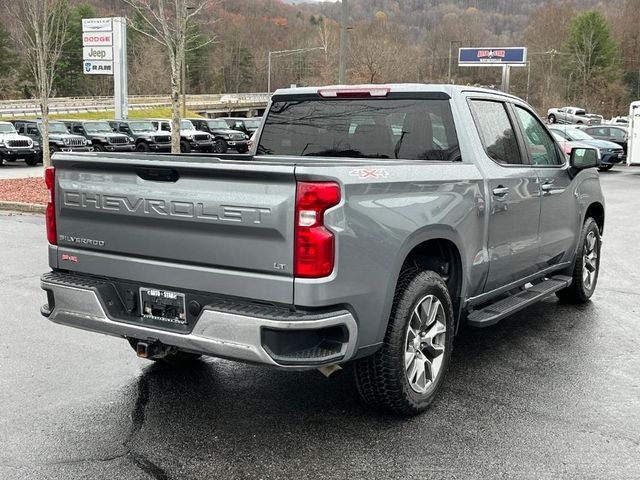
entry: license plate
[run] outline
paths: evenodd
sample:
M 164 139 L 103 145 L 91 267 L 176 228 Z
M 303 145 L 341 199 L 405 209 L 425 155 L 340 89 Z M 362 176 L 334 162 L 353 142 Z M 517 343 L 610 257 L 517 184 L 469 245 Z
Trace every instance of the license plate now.
M 149 319 L 181 325 L 187 325 L 187 320 L 185 306 L 185 295 L 181 293 L 151 288 L 140 287 L 140 303 L 142 310 L 142 316 Z

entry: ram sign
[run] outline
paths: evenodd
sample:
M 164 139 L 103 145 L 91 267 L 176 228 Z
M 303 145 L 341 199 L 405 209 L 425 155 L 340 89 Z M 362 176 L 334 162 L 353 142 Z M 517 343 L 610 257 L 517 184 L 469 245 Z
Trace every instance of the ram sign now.
M 459 66 L 494 66 L 501 65 L 522 66 L 526 65 L 527 57 L 527 49 L 524 47 L 500 47 L 496 48 L 459 48 Z

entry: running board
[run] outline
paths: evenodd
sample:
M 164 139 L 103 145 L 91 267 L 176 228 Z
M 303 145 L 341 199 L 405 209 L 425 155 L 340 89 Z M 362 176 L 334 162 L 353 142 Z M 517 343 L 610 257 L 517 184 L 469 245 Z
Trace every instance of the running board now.
M 528 288 L 481 309 L 472 311 L 467 318 L 468 324 L 475 327 L 485 327 L 493 325 L 508 316 L 520 310 L 537 302 L 563 288 L 569 286 L 572 280 L 570 276 L 555 276 Z

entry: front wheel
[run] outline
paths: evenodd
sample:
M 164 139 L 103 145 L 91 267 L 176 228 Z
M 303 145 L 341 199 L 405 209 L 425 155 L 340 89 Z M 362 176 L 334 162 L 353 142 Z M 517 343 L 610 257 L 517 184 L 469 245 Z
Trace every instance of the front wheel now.
M 415 415 L 427 409 L 434 399 L 442 384 L 451 356 L 453 336 L 453 307 L 446 283 L 439 275 L 432 271 L 420 271 L 410 269 L 402 272 L 398 282 L 391 314 L 382 348 L 373 355 L 357 361 L 355 367 L 356 382 L 360 395 L 367 404 L 407 416 Z
M 228 145 L 224 139 L 216 139 L 214 142 L 213 146 L 213 150 L 215 153 L 219 153 L 224 154 L 226 153 L 228 149 Z
M 601 244 L 600 230 L 596 222 L 593 218 L 588 218 L 585 222 L 581 232 L 580 241 L 576 257 L 572 275 L 572 282 L 570 286 L 555 293 L 561 299 L 573 303 L 586 303 L 594 293 L 598 279 Z
M 180 151 L 183 153 L 190 153 L 191 151 L 191 147 L 189 143 L 185 141 L 181 141 L 180 144 Z
M 37 166 L 38 162 L 39 164 L 39 159 L 37 155 L 33 155 L 26 158 L 25 157 L 25 161 L 26 165 L 31 166 Z

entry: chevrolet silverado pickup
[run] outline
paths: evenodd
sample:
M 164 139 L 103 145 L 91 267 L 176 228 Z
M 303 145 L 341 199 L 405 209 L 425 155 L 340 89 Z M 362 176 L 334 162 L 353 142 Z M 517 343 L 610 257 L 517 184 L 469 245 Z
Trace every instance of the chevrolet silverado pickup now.
M 351 362 L 358 390 L 367 403 L 405 416 L 425 411 L 442 385 L 450 360 L 454 336 L 464 324 L 484 328 L 554 293 L 566 302 L 588 302 L 597 284 L 605 208 L 597 170 L 597 152 L 587 147 L 573 148 L 567 157 L 531 108 L 519 98 L 495 91 L 447 85 L 402 84 L 283 89 L 274 93 L 256 138 L 256 152 L 248 155 L 164 155 L 56 153 L 45 177 L 50 194 L 46 217 L 50 270 L 40 281 L 48 297 L 40 312 L 55 323 L 124 338 L 141 357 L 170 364 L 187 363 L 206 355 L 294 370 L 318 369 L 329 377 Z

